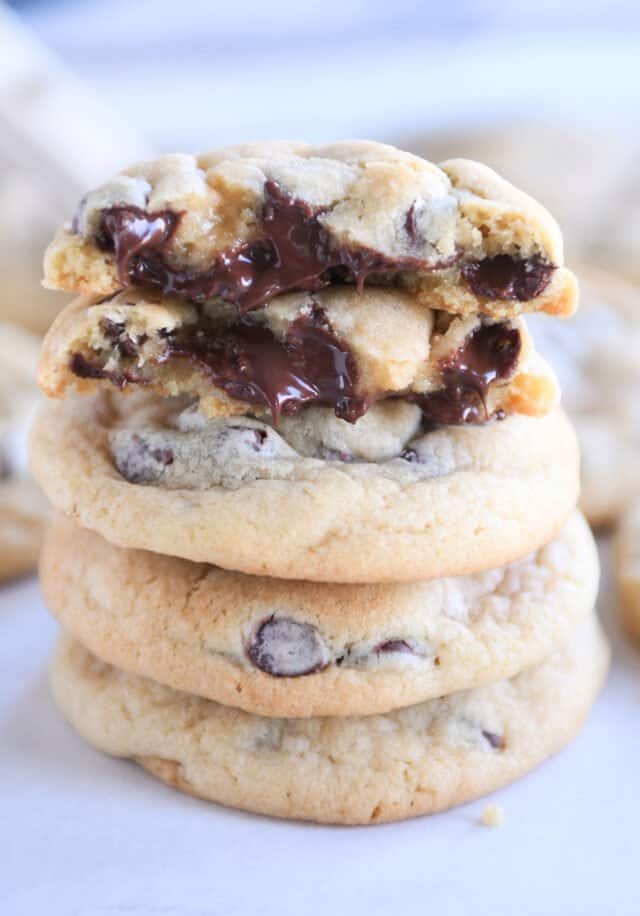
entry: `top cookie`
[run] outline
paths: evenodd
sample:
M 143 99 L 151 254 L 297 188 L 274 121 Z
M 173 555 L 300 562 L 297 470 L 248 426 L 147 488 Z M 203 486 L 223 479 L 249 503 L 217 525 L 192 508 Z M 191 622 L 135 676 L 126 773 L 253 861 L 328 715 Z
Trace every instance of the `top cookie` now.
M 262 307 L 281 292 L 316 290 L 334 282 L 385 284 L 408 289 L 420 304 L 459 314 L 486 314 L 499 319 L 534 310 L 568 316 L 576 307 L 577 287 L 574 275 L 563 266 L 562 236 L 554 220 L 543 207 L 484 166 L 467 160 L 451 160 L 438 166 L 384 144 L 357 141 L 317 147 L 281 142 L 239 146 L 197 156 L 176 153 L 133 166 L 84 197 L 71 223 L 60 230 L 45 256 L 45 286 L 93 295 L 109 295 L 126 286 L 150 286 L 196 303 L 219 298 L 246 311 Z

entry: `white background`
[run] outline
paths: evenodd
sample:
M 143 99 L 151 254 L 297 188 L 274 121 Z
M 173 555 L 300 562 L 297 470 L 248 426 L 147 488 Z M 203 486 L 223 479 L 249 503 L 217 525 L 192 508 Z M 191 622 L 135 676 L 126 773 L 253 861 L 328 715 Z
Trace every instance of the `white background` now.
M 338 829 L 283 823 L 225 810 L 177 794 L 130 764 L 105 758 L 84 745 L 54 711 L 46 686 L 46 665 L 55 627 L 41 606 L 35 581 L 26 581 L 0 591 L 0 913 L 4 916 L 107 916 L 121 914 L 176 916 L 398 913 L 593 916 L 639 914 L 638 843 L 640 829 L 640 657 L 614 633 L 614 669 L 582 737 L 565 752 L 521 782 L 496 794 L 508 818 L 503 829 L 478 826 L 484 800 L 435 818 L 369 829 Z M 167 150 L 270 137 L 324 140 L 353 135 L 396 141 L 444 126 L 528 116 L 600 124 L 604 131 L 638 121 L 640 106 L 638 15 L 636 3 L 440 3 L 319 1 L 300 3 L 121 0 L 98 2 L 24 4 L 22 14 L 44 40 L 155 148 Z

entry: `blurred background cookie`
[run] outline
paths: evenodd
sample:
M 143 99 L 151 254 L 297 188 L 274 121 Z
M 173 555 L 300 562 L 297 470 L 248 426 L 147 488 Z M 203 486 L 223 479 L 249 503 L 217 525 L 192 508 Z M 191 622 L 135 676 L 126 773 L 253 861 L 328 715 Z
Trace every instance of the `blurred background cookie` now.
M 29 475 L 26 448 L 27 430 L 38 396 L 35 378 L 39 349 L 39 340 L 23 329 L 6 323 L 0 323 L 0 582 L 18 576 L 35 568 L 48 513 L 46 500 Z
M 614 270 L 619 274 L 636 281 L 640 280 L 640 263 L 638 256 L 640 241 L 640 132 L 631 125 L 617 124 L 614 129 L 603 130 L 601 126 L 529 118 L 525 120 L 506 120 L 453 131 L 436 131 L 426 136 L 410 138 L 405 142 L 406 148 L 437 161 L 443 158 L 460 156 L 485 162 L 510 181 L 523 188 L 551 210 L 562 228 L 568 262 L 578 257 Z
M 616 536 L 614 554 L 615 574 L 617 591 L 624 624 L 627 630 L 635 639 L 640 640 L 640 502 L 636 502 L 624 517 Z
M 640 289 L 609 272 L 584 265 L 578 265 L 581 305 L 575 316 L 569 322 L 530 320 L 529 325 L 540 351 L 555 366 L 560 383 L 563 405 L 575 423 L 581 445 L 582 465 L 581 507 L 593 525 L 604 526 L 614 524 L 635 496 L 640 496 L 640 476 L 637 469 L 640 456 L 640 401 L 638 397 L 640 382 Z
M 10 321 L 43 334 L 68 297 L 42 289 L 42 253 L 54 229 L 90 181 L 97 182 L 130 159 L 146 155 L 150 150 L 134 128 L 129 127 L 60 63 L 4 5 L 0 5 L 0 197 L 0 321 Z

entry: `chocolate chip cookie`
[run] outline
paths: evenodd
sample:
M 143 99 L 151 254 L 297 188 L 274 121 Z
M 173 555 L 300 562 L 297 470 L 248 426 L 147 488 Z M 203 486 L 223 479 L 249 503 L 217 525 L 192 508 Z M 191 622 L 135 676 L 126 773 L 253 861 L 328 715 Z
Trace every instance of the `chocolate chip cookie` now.
M 54 506 L 113 543 L 214 564 L 247 573 L 330 582 L 408 581 L 469 573 L 510 563 L 554 538 L 574 507 L 578 488 L 578 453 L 573 431 L 560 410 L 535 419 L 517 415 L 482 425 L 445 426 L 424 430 L 418 406 L 393 402 L 376 404 L 357 424 L 344 423 L 329 408 L 309 408 L 301 426 L 296 416 L 278 427 L 247 417 L 207 419 L 191 405 L 152 396 L 103 396 L 47 403 L 37 417 L 32 436 L 33 465 L 37 477 Z
M 153 678 L 160 683 L 260 715 L 293 717 L 377 714 L 507 677 L 543 660 L 592 609 L 596 598 L 598 563 L 592 536 L 582 516 L 573 514 L 556 540 L 508 566 L 463 577 L 404 584 L 350 586 L 296 582 L 245 575 L 146 552 L 114 547 L 99 537 L 61 518 L 48 533 L 39 567 L 46 605 L 68 631 L 97 656 L 121 669 Z
M 168 155 L 133 166 L 84 197 L 70 223 L 61 229 L 45 256 L 45 282 L 49 287 L 94 295 L 110 295 L 124 287 L 142 286 L 195 303 L 219 298 L 245 312 L 263 307 L 276 296 L 293 291 L 315 291 L 329 284 L 350 282 L 359 290 L 372 283 L 407 289 L 425 306 L 458 314 L 486 314 L 498 319 L 533 310 L 569 315 L 576 306 L 577 289 L 574 276 L 563 265 L 562 235 L 545 209 L 483 165 L 465 160 L 450 160 L 437 166 L 410 154 L 376 143 L 357 141 L 317 147 L 283 142 L 236 146 L 201 155 Z
M 433 423 L 481 422 L 516 411 L 539 416 L 558 405 L 559 391 L 549 367 L 536 355 L 522 318 L 498 323 L 478 316 L 462 318 L 420 307 L 406 293 L 372 288 L 360 294 L 336 288 L 315 293 L 283 294 L 263 309 L 242 318 L 233 307 L 214 305 L 202 308 L 136 291 L 125 292 L 94 304 L 83 299 L 74 303 L 57 319 L 45 341 L 40 373 L 41 386 L 49 396 L 62 396 L 72 387 L 86 393 L 109 384 L 125 391 L 138 386 L 165 396 L 185 394 L 199 397 L 202 411 L 211 416 L 269 413 L 276 424 L 282 415 L 293 416 L 309 406 L 330 406 L 341 419 L 354 422 L 381 400 L 401 398 L 419 406 L 425 421 Z
M 567 643 L 542 663 L 509 679 L 381 715 L 356 717 L 289 719 L 256 716 L 162 686 L 151 680 L 110 667 L 65 634 L 60 641 L 51 672 L 54 698 L 65 716 L 87 741 L 109 754 L 132 758 L 167 783 L 185 791 L 220 803 L 273 816 L 342 824 L 372 824 L 435 812 L 469 800 L 513 781 L 559 750 L 579 731 L 602 683 L 608 663 L 608 649 L 594 616 L 579 626 Z

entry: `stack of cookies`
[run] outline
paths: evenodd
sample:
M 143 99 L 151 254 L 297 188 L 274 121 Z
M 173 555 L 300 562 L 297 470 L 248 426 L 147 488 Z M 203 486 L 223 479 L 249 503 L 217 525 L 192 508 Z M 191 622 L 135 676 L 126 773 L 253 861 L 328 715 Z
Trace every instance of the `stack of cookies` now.
M 52 666 L 53 695 L 66 717 L 89 742 L 111 754 L 132 758 L 166 782 L 210 800 L 272 815 L 338 823 L 380 822 L 437 811 L 493 790 L 523 774 L 564 745 L 583 723 L 604 676 L 608 653 L 593 611 L 598 573 L 594 543 L 578 512 L 578 453 L 552 371 L 534 350 L 522 312 L 569 316 L 577 303 L 576 279 L 564 266 L 559 228 L 544 209 L 482 165 L 459 159 L 436 165 L 381 144 L 353 142 L 321 147 L 274 143 L 232 148 L 196 157 L 176 154 L 135 166 L 88 195 L 47 250 L 46 285 L 81 294 L 56 320 L 45 342 L 39 378 L 50 401 L 35 424 L 31 447 L 37 477 L 61 516 L 47 537 L 41 569 L 45 599 L 64 629 Z

